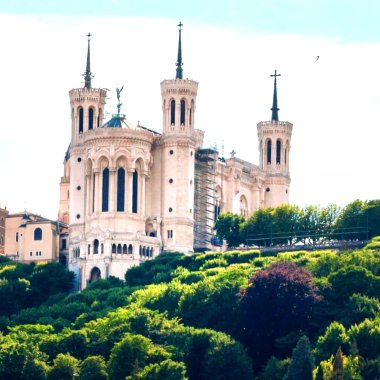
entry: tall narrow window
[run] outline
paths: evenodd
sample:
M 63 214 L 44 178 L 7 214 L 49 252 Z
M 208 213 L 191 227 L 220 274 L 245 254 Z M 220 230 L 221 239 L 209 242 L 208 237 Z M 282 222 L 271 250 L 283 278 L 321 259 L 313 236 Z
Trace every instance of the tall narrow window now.
M 192 108 L 190 108 L 189 117 L 189 124 L 191 127 L 192 123 Z
M 180 124 L 183 125 L 185 124 L 185 117 L 186 105 L 185 100 L 181 100 L 180 107 L 181 111 L 180 118 Z
M 125 171 L 123 168 L 119 168 L 117 172 L 117 210 L 118 212 L 122 212 L 124 211 L 125 183 Z
M 287 156 L 286 158 L 287 154 L 287 150 L 285 148 L 284 156 L 285 164 L 286 166 L 287 160 Z
M 88 129 L 91 130 L 93 129 L 94 116 L 94 112 L 93 108 L 89 108 L 88 113 Z
M 83 133 L 83 123 L 84 119 L 83 108 L 80 108 L 79 111 L 79 133 Z
M 99 252 L 99 240 L 97 239 L 95 239 L 93 243 L 93 252 L 94 254 L 98 254 Z
M 170 104 L 170 121 L 171 125 L 174 125 L 175 123 L 175 109 L 176 105 L 175 104 L 175 100 L 173 99 Z
M 271 140 L 268 140 L 267 143 L 267 163 L 270 164 L 271 164 L 271 156 L 272 144 Z
M 279 140 L 277 140 L 276 145 L 276 163 L 279 164 L 281 163 L 281 141 Z
M 16 236 L 15 239 L 17 243 L 19 239 L 19 234 L 20 233 L 16 232 Z
M 136 170 L 133 172 L 132 185 L 132 213 L 137 213 L 138 211 L 138 174 Z
M 103 171 L 102 191 L 102 212 L 108 212 L 109 202 L 109 169 L 107 168 L 106 167 Z
M 40 228 L 36 228 L 34 231 L 34 240 L 42 240 L 42 229 Z

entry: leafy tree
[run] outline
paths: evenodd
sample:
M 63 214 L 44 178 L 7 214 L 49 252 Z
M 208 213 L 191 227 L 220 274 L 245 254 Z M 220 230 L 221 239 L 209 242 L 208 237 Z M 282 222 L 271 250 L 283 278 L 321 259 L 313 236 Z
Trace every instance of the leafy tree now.
M 288 369 L 288 371 L 284 379 L 289 380 L 313 380 L 313 376 L 314 360 L 311 350 L 310 343 L 307 336 L 301 337 L 293 351 L 292 359 Z
M 366 235 L 365 230 L 367 226 L 367 219 L 365 211 L 366 206 L 365 202 L 359 200 L 355 200 L 355 201 L 347 205 L 342 212 L 338 218 L 336 222 L 335 227 L 341 234 L 338 238 L 345 239 L 366 239 Z
M 145 367 L 139 372 L 136 374 L 131 376 L 127 376 L 126 380 L 163 380 L 161 379 L 170 380 L 187 380 L 186 373 L 186 368 L 184 364 L 180 362 L 176 362 L 170 359 L 168 359 L 159 363 L 151 364 Z
M 20 380 L 31 379 L 36 380 L 45 379 L 47 367 L 43 362 L 47 357 L 39 351 L 37 347 L 29 342 L 21 343 L 8 337 L 0 344 L 0 379 Z M 34 377 L 31 377 L 32 373 Z
M 343 267 L 336 272 L 329 275 L 328 279 L 331 284 L 331 289 L 330 296 L 335 303 L 340 304 L 347 302 L 350 297 L 355 293 L 359 293 L 367 295 L 373 294 L 373 286 L 376 280 L 374 275 L 368 270 L 362 267 L 351 265 Z
M 327 328 L 324 335 L 319 336 L 316 345 L 315 351 L 316 357 L 318 361 L 322 360 L 326 360 L 336 353 L 339 347 L 343 347 L 347 352 L 349 348 L 349 337 L 344 326 L 340 323 L 334 320 Z
M 73 380 L 78 374 L 78 369 L 79 363 L 77 359 L 68 354 L 62 354 L 62 353 L 57 355 L 57 356 L 54 360 L 53 366 L 49 372 L 46 380 Z
M 273 356 L 268 360 L 268 361 L 261 374 L 260 379 L 261 380 L 283 380 L 283 379 L 287 372 L 290 363 L 290 359 L 287 359 L 281 360 Z
M 361 356 L 367 359 L 374 359 L 378 357 L 380 350 L 380 315 L 378 317 L 372 320 L 366 319 L 359 324 L 358 325 L 354 325 L 348 330 L 348 334 L 351 340 L 356 342 L 357 348 Z
M 89 356 L 81 364 L 79 373 L 78 380 L 108 380 L 108 374 L 106 368 L 106 364 L 104 358 L 101 356 Z
M 114 346 L 111 352 L 108 369 L 109 369 L 109 374 L 110 380 L 116 380 L 123 379 L 127 376 L 132 374 L 133 370 L 137 368 L 142 368 L 149 364 L 156 363 L 170 358 L 170 354 L 162 348 L 153 344 L 151 340 L 141 335 L 133 335 L 127 333 L 121 341 Z
M 244 217 L 240 215 L 235 215 L 230 212 L 225 213 L 221 213 L 218 218 L 215 224 L 215 228 L 217 232 L 217 236 L 222 239 L 226 240 L 229 247 L 239 246 L 238 245 L 245 241 L 245 240 L 241 235 L 240 225 L 244 222 Z
M 46 300 L 52 295 L 59 293 L 68 293 L 72 290 L 74 279 L 74 273 L 66 270 L 65 267 L 58 263 L 49 263 L 43 264 L 36 265 L 30 278 L 31 298 L 33 302 L 32 306 L 41 303 Z
M 253 376 L 252 365 L 250 361 L 246 355 L 245 350 L 241 345 L 229 337 L 223 334 L 216 334 L 210 338 L 210 346 L 204 359 L 203 379 L 212 380 L 251 380 Z
M 265 209 L 259 209 L 253 213 L 251 217 L 245 222 L 241 224 L 241 234 L 246 237 L 247 244 L 251 245 L 262 246 L 271 246 L 275 242 L 273 239 L 275 219 L 274 214 L 274 208 L 267 208 Z
M 347 326 L 358 324 L 367 318 L 372 319 L 380 315 L 380 301 L 376 298 L 371 298 L 364 295 L 359 294 L 355 293 L 349 299 L 347 303 L 342 311 L 341 321 Z
M 250 285 L 242 291 L 241 299 L 242 325 L 241 338 L 250 349 L 255 365 L 262 365 L 273 353 L 275 340 L 293 331 L 304 330 L 308 328 L 313 306 L 320 300 L 310 272 L 304 268 L 299 268 L 292 262 L 278 262 L 268 268 L 258 272 L 250 280 Z

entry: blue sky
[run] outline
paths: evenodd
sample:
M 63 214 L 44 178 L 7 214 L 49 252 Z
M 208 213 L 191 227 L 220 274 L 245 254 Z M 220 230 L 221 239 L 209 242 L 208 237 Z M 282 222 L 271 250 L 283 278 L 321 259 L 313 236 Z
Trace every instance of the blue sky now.
M 69 16 L 89 16 L 106 17 L 110 16 L 149 17 L 172 19 L 186 19 L 188 22 L 246 30 L 252 32 L 270 34 L 300 34 L 310 36 L 321 36 L 337 38 L 346 41 L 377 41 L 380 36 L 378 19 L 380 12 L 380 2 L 376 0 L 248 0 L 198 0 L 188 1 L 168 0 L 164 1 L 150 0 L 67 0 L 63 1 L 51 0 L 2 0 L 0 7 L 1 13 L 22 14 L 57 14 Z
M 184 23 L 183 36 L 184 75 L 199 82 L 197 105 L 196 127 L 205 131 L 205 146 L 215 146 L 227 156 L 232 149 L 237 152 L 237 156 L 258 164 L 256 123 L 269 119 L 273 90 L 272 74 L 275 69 L 282 74 L 278 82 L 279 118 L 294 123 L 290 162 L 292 182 L 290 190 L 290 202 L 298 205 L 335 203 L 343 205 L 357 198 L 370 199 L 379 198 L 380 191 L 378 142 L 380 138 L 380 78 L 377 74 L 380 63 L 380 25 L 377 21 L 380 5 L 378 1 L 269 1 L 105 1 L 70 0 L 62 1 L 0 1 L 0 27 L 2 58 L 0 62 L 0 104 L 3 111 L 0 126 L 0 171 L 7 182 L 0 184 L 0 204 L 15 213 L 25 209 L 54 219 L 57 214 L 59 199 L 59 181 L 63 171 L 62 160 L 70 139 L 70 111 L 68 93 L 70 89 L 83 86 L 87 41 L 85 36 L 89 31 L 93 34 L 91 49 L 93 87 L 110 88 L 107 104 L 107 118 L 115 111 L 115 87 L 125 85 L 122 102 L 128 120 L 158 131 L 162 128 L 160 81 L 174 77 L 178 36 L 177 25 L 180 20 Z

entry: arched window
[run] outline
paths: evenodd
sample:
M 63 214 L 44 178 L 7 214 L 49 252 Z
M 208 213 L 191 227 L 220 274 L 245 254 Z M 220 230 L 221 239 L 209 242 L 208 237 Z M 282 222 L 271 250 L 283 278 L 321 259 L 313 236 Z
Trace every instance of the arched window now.
M 183 125 L 185 124 L 185 117 L 186 105 L 185 100 L 181 100 L 180 105 L 180 109 L 181 113 L 180 114 L 180 124 Z
M 276 163 L 279 164 L 281 163 L 281 141 L 279 140 L 277 140 L 276 145 Z
M 89 108 L 88 113 L 88 129 L 91 130 L 93 129 L 94 119 L 94 112 L 93 108 Z
M 175 104 L 175 100 L 173 100 L 175 99 L 171 100 L 170 107 L 170 124 L 173 125 L 175 124 L 175 109 L 176 105 Z
M 127 254 L 127 246 L 125 243 L 123 246 L 123 254 Z
M 107 168 L 106 167 L 103 171 L 102 193 L 102 212 L 108 212 L 108 210 L 109 204 L 108 206 L 109 200 L 109 169 Z
M 116 244 L 112 244 L 112 253 L 116 253 Z
M 84 117 L 83 108 L 80 108 L 79 111 L 79 133 L 83 133 L 83 127 Z
M 138 211 L 138 173 L 136 170 L 133 172 L 132 185 L 132 213 L 137 213 Z
M 99 268 L 95 267 L 91 270 L 90 277 L 89 283 L 90 281 L 90 283 L 97 280 L 101 278 L 101 272 Z
M 40 228 L 36 228 L 34 231 L 34 240 L 42 240 L 42 229 Z
M 98 254 L 99 252 L 99 240 L 97 239 L 95 239 L 93 243 L 93 252 L 94 254 Z
M 271 164 L 271 157 L 272 143 L 270 139 L 267 142 L 267 163 L 270 164 Z
M 118 244 L 117 249 L 117 253 L 120 254 L 122 253 L 122 248 L 121 244 Z
M 133 247 L 131 243 L 128 247 L 128 254 L 132 254 L 133 252 Z
M 119 168 L 117 172 L 117 211 L 122 212 L 124 211 L 124 207 L 125 181 L 125 171 L 123 168 Z

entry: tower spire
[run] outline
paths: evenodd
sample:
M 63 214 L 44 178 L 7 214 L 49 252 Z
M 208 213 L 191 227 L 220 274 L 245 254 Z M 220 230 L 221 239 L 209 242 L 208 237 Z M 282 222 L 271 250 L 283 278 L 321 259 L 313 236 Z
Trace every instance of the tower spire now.
M 179 28 L 179 37 L 178 50 L 178 54 L 176 66 L 177 66 L 176 73 L 176 79 L 183 79 L 183 73 L 182 64 L 183 66 L 182 59 L 182 55 L 181 40 L 181 36 L 182 26 L 183 26 L 182 22 L 179 22 L 178 26 Z
M 94 77 L 91 75 L 90 62 L 90 37 L 92 36 L 89 32 L 87 36 L 88 38 L 88 46 L 87 55 L 86 70 L 84 74 L 83 75 L 85 81 L 84 88 L 90 89 L 92 87 L 91 84 L 91 79 Z
M 278 121 L 278 113 L 279 109 L 277 105 L 277 76 L 281 76 L 281 74 L 277 74 L 277 70 L 274 71 L 276 72 L 272 75 L 269 76 L 276 78 L 274 80 L 274 88 L 273 101 L 273 105 L 271 109 L 272 113 L 272 117 L 271 120 L 274 121 Z

